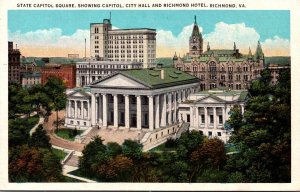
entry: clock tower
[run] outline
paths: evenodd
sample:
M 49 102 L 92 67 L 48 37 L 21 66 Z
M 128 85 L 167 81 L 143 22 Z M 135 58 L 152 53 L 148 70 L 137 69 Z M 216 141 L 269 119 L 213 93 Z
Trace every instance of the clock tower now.
M 195 15 L 195 19 L 192 34 L 189 40 L 189 55 L 193 57 L 194 56 L 199 56 L 202 52 L 203 54 L 203 40 L 202 35 L 197 24 L 196 17 Z

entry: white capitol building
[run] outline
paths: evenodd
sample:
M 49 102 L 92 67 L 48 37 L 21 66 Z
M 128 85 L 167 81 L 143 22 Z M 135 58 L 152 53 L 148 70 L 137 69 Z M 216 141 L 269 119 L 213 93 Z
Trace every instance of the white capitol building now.
M 173 68 L 154 68 L 150 69 L 135 69 L 122 71 L 93 82 L 88 86 L 81 88 L 76 88 L 67 92 L 67 101 L 65 123 L 65 127 L 87 129 L 94 127 L 98 127 L 101 129 L 125 129 L 147 133 L 143 141 L 147 143 L 162 139 L 162 135 L 165 142 L 168 137 L 174 137 L 180 130 L 182 123 L 186 122 L 190 124 L 190 128 L 201 132 L 201 133 L 210 137 L 218 137 L 225 142 L 228 140 L 229 134 L 224 128 L 224 123 L 229 117 L 229 111 L 235 105 L 240 106 L 242 113 L 244 110 L 244 105 L 247 99 L 247 92 L 243 91 L 238 91 L 214 90 L 203 92 L 199 92 L 199 79 L 191 75 Z

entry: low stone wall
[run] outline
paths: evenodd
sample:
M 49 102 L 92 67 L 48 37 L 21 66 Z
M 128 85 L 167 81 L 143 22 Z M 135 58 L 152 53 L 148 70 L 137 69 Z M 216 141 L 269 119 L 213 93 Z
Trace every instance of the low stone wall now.
M 181 125 L 181 122 L 180 124 L 176 124 L 170 127 L 158 129 L 153 132 L 146 133 L 144 136 L 141 140 L 141 144 L 143 144 L 143 151 L 148 151 L 155 147 L 156 147 L 167 141 L 167 139 L 171 138 L 175 138 L 176 134 L 179 129 Z

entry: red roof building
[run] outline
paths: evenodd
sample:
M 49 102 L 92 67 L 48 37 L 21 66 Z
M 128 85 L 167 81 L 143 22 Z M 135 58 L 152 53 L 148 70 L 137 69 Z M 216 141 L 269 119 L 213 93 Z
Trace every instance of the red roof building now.
M 66 65 L 54 64 L 48 63 L 50 64 L 46 64 L 45 67 L 42 68 L 42 84 L 45 84 L 47 81 L 48 77 L 53 76 L 57 77 L 63 80 L 67 88 L 74 88 L 76 85 L 76 66 L 74 65 Z

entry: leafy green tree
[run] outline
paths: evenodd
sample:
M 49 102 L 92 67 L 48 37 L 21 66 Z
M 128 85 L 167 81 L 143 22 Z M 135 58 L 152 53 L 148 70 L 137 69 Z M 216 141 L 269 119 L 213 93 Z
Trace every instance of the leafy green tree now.
M 28 121 L 27 119 L 17 118 L 18 119 L 13 119 L 9 120 L 9 125 L 8 127 L 9 131 L 8 135 L 9 141 L 9 147 L 13 147 L 17 145 L 19 145 L 26 144 L 29 138 L 29 133 L 31 126 Z
M 92 139 L 94 140 L 89 143 L 89 144 L 85 146 L 82 152 L 82 157 L 80 157 L 79 162 L 79 167 L 81 171 L 84 175 L 90 176 L 94 176 L 96 173 L 98 164 L 102 162 L 107 160 L 108 158 L 106 155 L 106 147 L 103 143 L 103 140 L 98 136 L 97 136 Z
M 49 77 L 46 84 L 44 88 L 46 93 L 50 99 L 50 105 L 49 103 L 50 108 L 56 111 L 56 128 L 58 128 L 58 121 L 59 123 L 58 113 L 59 111 L 65 108 L 66 100 L 66 93 L 65 95 L 66 88 L 62 80 L 56 77 Z
M 241 124 L 238 132 L 234 132 L 230 139 L 230 141 L 237 145 L 240 149 L 240 153 L 233 155 L 231 155 L 227 162 L 226 168 L 232 175 L 230 180 L 231 182 L 235 179 L 238 181 L 243 180 L 243 182 L 290 182 L 291 168 L 291 148 L 290 144 L 291 132 L 291 117 L 290 88 L 289 73 L 284 73 L 280 74 L 278 85 L 272 86 L 270 84 L 268 75 L 266 71 L 262 76 L 258 83 L 263 84 L 268 92 L 261 89 L 251 89 L 253 98 L 250 98 L 247 104 L 244 116 L 243 123 Z
M 28 145 L 31 147 L 38 147 L 42 148 L 51 149 L 50 138 L 47 134 L 45 130 L 44 130 L 42 125 L 39 125 L 35 132 L 33 133 L 28 142 Z

